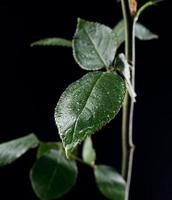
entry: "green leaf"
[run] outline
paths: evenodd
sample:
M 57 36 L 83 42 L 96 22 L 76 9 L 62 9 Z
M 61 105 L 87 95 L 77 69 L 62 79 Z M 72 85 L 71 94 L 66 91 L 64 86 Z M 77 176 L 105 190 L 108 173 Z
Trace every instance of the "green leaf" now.
M 136 23 L 135 30 L 135 34 L 138 39 L 143 40 L 148 40 L 157 39 L 158 37 L 157 35 L 152 32 L 144 26 L 142 24 L 138 23 Z M 125 40 L 125 32 L 124 21 L 122 20 L 114 27 L 113 32 L 115 36 L 114 39 L 116 40 L 117 46 L 118 48 Z
M 0 166 L 3 166 L 9 164 L 13 162 L 20 157 L 30 149 L 34 148 L 38 146 L 39 142 L 37 138 L 34 134 L 30 134 L 28 135 L 23 137 L 7 142 L 0 144 Z
M 63 146 L 61 142 L 50 142 L 46 143 L 40 143 L 40 145 L 37 152 L 37 159 L 38 159 L 42 156 L 48 151 L 52 149 L 54 149 L 60 151 L 62 154 L 64 151 L 64 150 Z
M 31 46 L 31 47 L 36 46 L 57 46 L 68 47 L 72 47 L 72 42 L 69 40 L 61 38 L 46 38 L 39 40 L 32 43 Z
M 94 171 L 96 182 L 97 185 L 100 191 L 107 199 L 114 200 L 124 200 L 125 194 L 126 183 L 125 182 L 121 175 L 111 167 L 103 165 L 99 165 L 98 167 L 97 165 Z
M 114 28 L 113 27 L 113 32 L 115 36 L 114 38 L 116 43 L 117 43 L 117 49 L 125 40 L 125 31 L 124 22 L 122 19 L 121 22 L 120 20 Z
M 77 167 L 75 162 L 70 160 L 68 160 L 61 154 L 56 150 L 51 149 L 47 152 L 36 161 L 30 173 L 30 177 L 32 185 L 33 188 L 37 196 L 42 200 L 48 200 L 55 199 L 59 198 L 69 191 L 75 183 L 76 182 L 77 174 Z
M 95 163 L 96 155 L 95 148 L 94 150 L 92 142 L 91 137 L 87 137 L 85 141 L 84 141 L 82 153 L 82 157 L 84 161 L 85 162 L 89 164 L 93 164 Z
M 158 37 L 159 36 L 155 34 L 148 29 L 146 27 L 139 23 L 136 23 L 135 32 L 137 38 L 141 40 L 148 40 L 157 39 Z
M 71 84 L 65 91 L 60 98 L 55 110 L 55 119 L 59 132 L 61 138 L 66 151 L 67 156 L 70 156 L 70 154 L 76 146 L 84 140 L 88 136 L 97 131 L 113 119 L 120 109 L 122 105 L 126 90 L 125 81 L 117 74 L 109 72 L 90 72 L 77 81 Z
M 76 32 L 74 36 L 73 43 L 73 51 L 74 57 L 76 61 L 80 66 L 82 68 L 88 70 L 97 70 L 105 67 L 109 67 L 111 64 L 114 58 L 116 52 L 116 48 L 113 37 L 114 37 L 112 30 L 108 27 L 104 25 L 98 23 L 90 22 L 80 19 L 79 18 Z

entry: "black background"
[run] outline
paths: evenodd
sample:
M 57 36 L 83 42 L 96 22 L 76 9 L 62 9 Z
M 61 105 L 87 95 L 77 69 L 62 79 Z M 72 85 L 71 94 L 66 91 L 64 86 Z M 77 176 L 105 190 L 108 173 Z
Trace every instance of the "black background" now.
M 57 0 L 56 4 L 51 2 L 37 4 L 24 2 L 23 5 L 1 5 L 0 8 L 0 143 L 33 132 L 43 141 L 54 141 L 59 139 L 53 116 L 56 103 L 60 95 L 69 84 L 84 75 L 86 72 L 78 67 L 73 58 L 71 53 L 71 49 L 61 48 L 30 48 L 29 45 L 32 41 L 47 37 L 63 37 L 71 39 L 75 30 L 77 16 L 92 21 L 97 21 L 113 27 L 121 17 L 120 5 L 113 0 L 102 1 L 94 0 L 72 1 L 72 6 L 69 2 Z M 159 40 L 147 41 L 145 42 L 137 40 L 136 45 L 137 51 L 136 55 L 137 59 L 136 66 L 136 81 L 137 101 L 135 110 L 134 125 L 134 141 L 136 145 L 131 193 L 131 200 L 172 200 L 172 130 L 171 125 L 172 115 L 171 64 L 171 19 L 172 15 L 169 0 L 165 2 L 153 7 L 146 11 L 140 19 L 144 24 L 159 35 Z M 36 200 L 37 198 L 32 191 L 29 181 L 29 171 L 35 159 L 35 151 L 33 150 L 17 161 L 13 164 L 0 169 L 0 199 L 4 200 L 15 199 L 24 199 Z M 118 117 L 93 137 L 95 146 L 97 150 L 97 163 L 102 163 L 111 165 L 120 171 L 120 114 Z M 79 164 L 80 170 L 80 175 L 78 179 L 77 184 L 71 192 L 64 197 L 64 199 L 93 199 L 100 200 L 105 198 L 100 195 L 95 186 L 92 172 L 89 168 Z M 140 4 L 144 2 L 139 0 Z

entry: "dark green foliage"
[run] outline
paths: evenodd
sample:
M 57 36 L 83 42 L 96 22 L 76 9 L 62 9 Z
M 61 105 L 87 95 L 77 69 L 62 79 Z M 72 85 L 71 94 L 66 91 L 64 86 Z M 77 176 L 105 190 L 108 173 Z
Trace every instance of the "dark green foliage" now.
M 23 137 L 7 142 L 0 144 L 0 166 L 3 166 L 9 164 L 13 162 L 20 157 L 30 149 L 34 148 L 38 146 L 39 142 L 37 138 L 34 134 L 30 134 L 28 135 Z
M 30 172 L 30 178 L 33 189 L 40 200 L 50 200 L 60 198 L 70 190 L 75 184 L 78 172 L 75 159 L 90 166 L 94 171 L 95 179 L 97 186 L 102 194 L 109 200 L 125 200 L 126 183 L 120 174 L 111 167 L 104 165 L 96 165 L 96 152 L 92 145 L 91 135 L 96 132 L 112 120 L 116 116 L 123 104 L 124 98 L 127 91 L 134 102 L 136 95 L 131 83 L 131 67 L 125 57 L 122 53 L 116 56 L 116 52 L 125 39 L 125 30 L 123 19 L 112 29 L 100 23 L 86 21 L 82 19 L 78 19 L 77 28 L 72 41 L 61 38 L 45 38 L 32 43 L 31 46 L 56 46 L 71 47 L 73 51 L 73 55 L 75 60 L 82 69 L 93 71 L 88 73 L 78 80 L 69 85 L 60 97 L 55 110 L 55 121 L 57 125 L 59 134 L 62 142 L 50 142 L 46 143 L 40 142 L 34 134 L 29 135 L 6 143 L 0 144 L 0 166 L 10 164 L 30 149 L 34 148 L 39 146 L 37 153 L 37 159 Z M 148 7 L 154 4 L 154 1 L 149 1 L 141 7 L 133 18 L 134 30 L 135 36 L 142 40 L 156 39 L 158 36 L 150 31 L 142 24 L 136 23 L 141 13 Z M 77 156 L 78 151 L 77 147 L 83 140 L 82 159 Z
M 60 136 L 62 140 L 68 156 L 69 157 L 74 148 L 80 143 L 88 136 L 97 131 L 113 119 L 118 112 L 122 105 L 126 90 L 125 81 L 118 75 L 114 73 L 108 72 L 90 72 L 84 76 L 79 80 L 71 84 L 65 91 L 60 98 L 60 99 L 55 110 L 55 118 L 59 132 Z
M 94 170 L 96 182 L 98 187 L 100 191 L 104 196 L 110 200 L 124 200 L 124 199 L 126 184 L 124 180 L 121 175 L 117 172 L 111 167 L 103 165 L 98 165 L 100 166 L 96 166 L 95 170 Z
M 55 199 L 59 198 L 70 190 L 75 183 L 76 181 L 77 173 L 77 169 L 75 161 L 67 160 L 64 155 L 60 154 L 57 150 L 53 150 L 53 149 L 48 151 L 37 160 L 31 170 L 30 177 L 32 185 L 33 188 L 38 197 L 42 200 L 48 200 Z

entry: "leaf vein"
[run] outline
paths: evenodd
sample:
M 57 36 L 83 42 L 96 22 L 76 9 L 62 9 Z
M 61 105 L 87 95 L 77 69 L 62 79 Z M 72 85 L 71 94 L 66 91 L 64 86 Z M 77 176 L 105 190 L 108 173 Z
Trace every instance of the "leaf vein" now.
M 96 53 L 102 62 L 105 67 L 108 67 L 108 65 L 104 59 L 101 55 L 96 47 L 96 45 L 91 37 L 85 28 L 83 28 L 83 30 L 92 44 L 94 48 Z
M 94 88 L 102 76 L 104 74 L 102 73 L 97 79 L 95 82 L 95 83 L 91 89 L 90 92 L 90 94 L 89 94 L 87 99 L 82 109 L 81 110 L 81 111 L 77 118 L 75 122 L 73 133 L 72 138 L 72 142 L 74 140 L 75 132 L 77 127 L 78 121 L 82 113 L 88 102 L 89 98 L 91 95 L 94 89 Z
M 50 189 L 53 182 L 54 177 L 57 171 L 57 168 L 59 167 L 56 166 L 53 171 L 53 173 L 49 181 L 49 184 L 45 193 L 45 197 L 46 197 Z

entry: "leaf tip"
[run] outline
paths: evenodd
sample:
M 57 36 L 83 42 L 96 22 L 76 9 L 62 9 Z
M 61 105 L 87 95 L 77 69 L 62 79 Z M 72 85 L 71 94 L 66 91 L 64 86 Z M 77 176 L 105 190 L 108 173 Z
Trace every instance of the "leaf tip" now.
M 86 22 L 87 21 L 81 18 L 77 18 L 77 28 L 82 28 L 85 24 Z
M 30 47 L 34 47 L 35 46 L 34 42 L 30 44 Z
M 155 34 L 154 35 L 153 39 L 159 39 L 159 35 Z
M 79 23 L 81 19 L 81 18 L 78 17 L 77 19 L 77 23 Z
M 78 16 L 77 21 L 78 23 L 82 22 L 86 21 L 85 20 L 79 17 Z
M 79 25 L 82 21 L 82 19 L 81 18 L 77 18 L 77 25 Z

